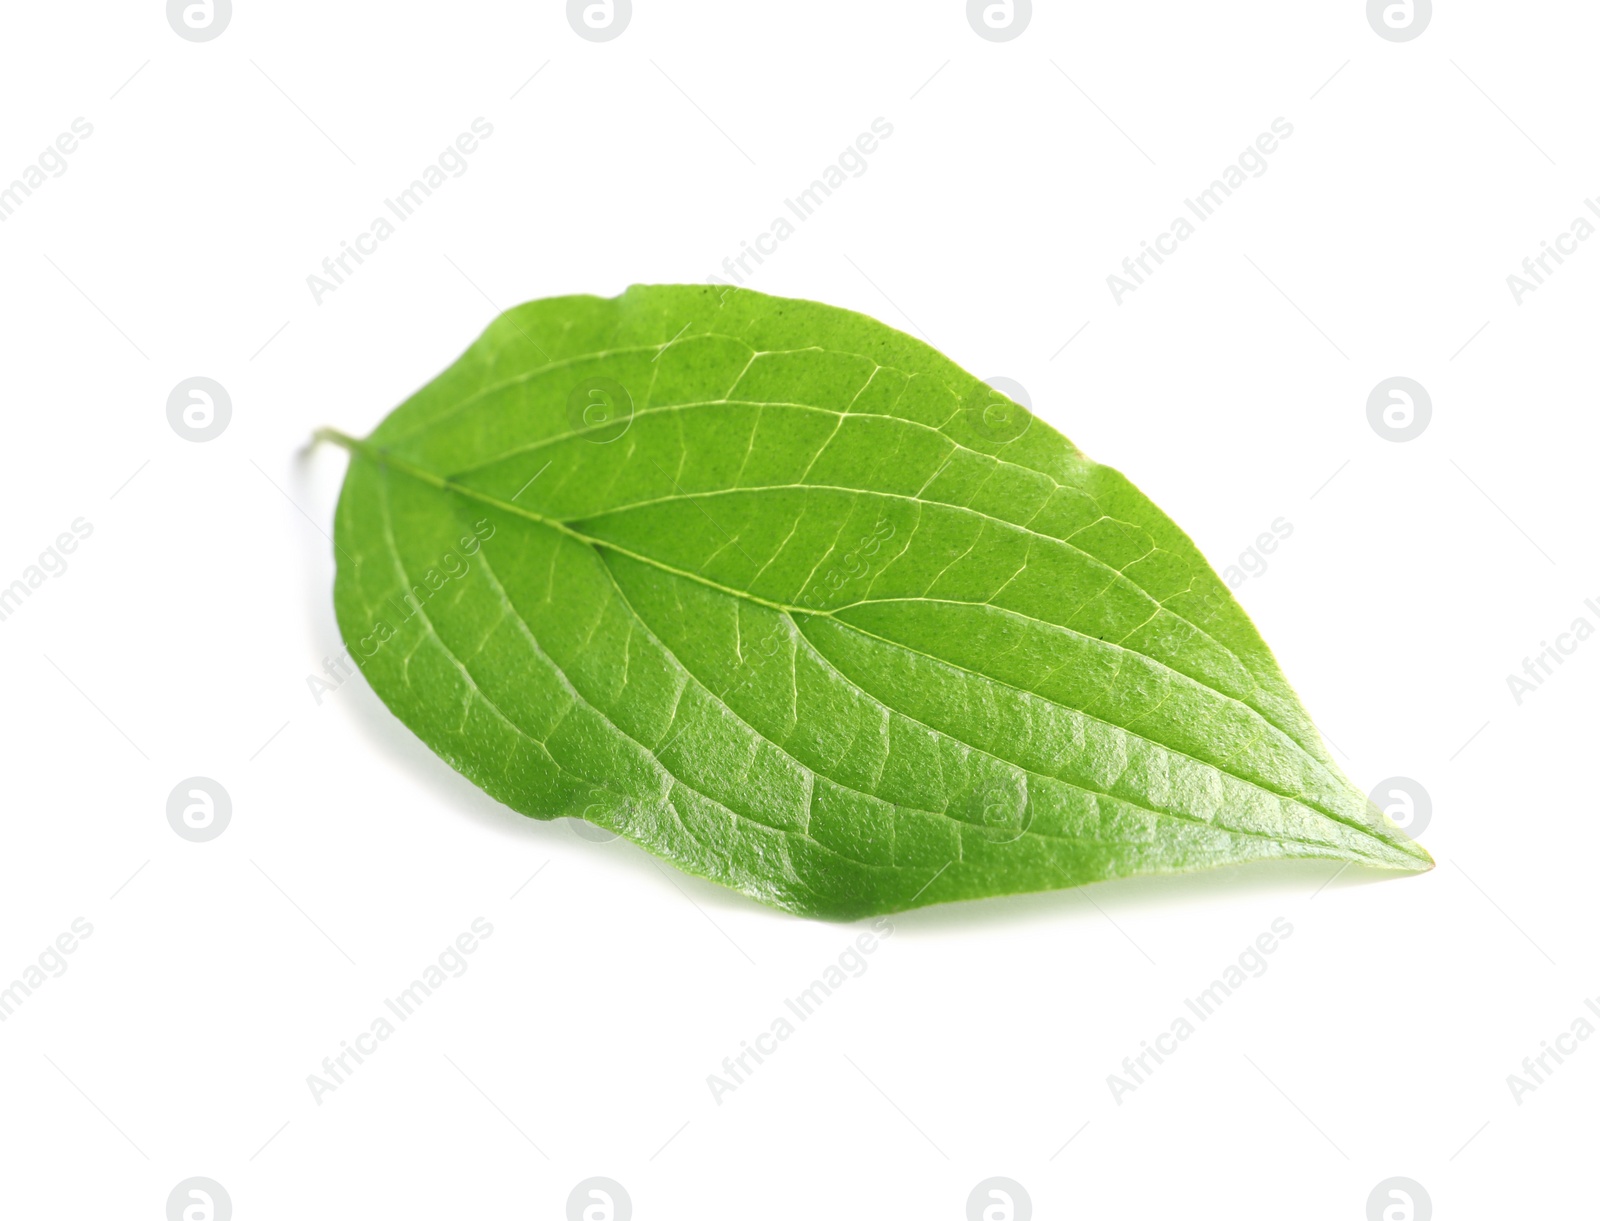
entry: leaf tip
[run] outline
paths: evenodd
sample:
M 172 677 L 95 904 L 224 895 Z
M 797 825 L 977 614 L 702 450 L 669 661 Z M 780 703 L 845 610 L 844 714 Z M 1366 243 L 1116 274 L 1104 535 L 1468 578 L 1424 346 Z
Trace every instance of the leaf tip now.
M 1423 873 L 1433 870 L 1436 866 L 1436 862 L 1429 852 L 1417 841 L 1406 836 L 1401 832 L 1397 832 L 1388 844 L 1402 859 L 1395 862 L 1396 867 L 1410 873 Z

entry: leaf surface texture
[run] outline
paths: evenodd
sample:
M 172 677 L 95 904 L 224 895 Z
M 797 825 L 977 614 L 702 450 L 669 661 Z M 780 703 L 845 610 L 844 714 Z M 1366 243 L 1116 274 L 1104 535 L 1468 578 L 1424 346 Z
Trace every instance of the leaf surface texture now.
M 440 756 L 499 800 L 530 817 L 578 816 L 621 833 L 678 866 L 799 914 L 843 919 L 947 901 L 1278 857 L 1323 857 L 1406 871 L 1432 863 L 1341 774 L 1257 631 L 1189 539 L 1117 471 L 1086 459 L 1066 438 L 920 341 L 852 311 L 736 289 L 636 287 L 618 298 L 556 297 L 509 310 L 450 368 L 356 442 L 337 514 L 336 612 L 352 654 L 383 701 Z

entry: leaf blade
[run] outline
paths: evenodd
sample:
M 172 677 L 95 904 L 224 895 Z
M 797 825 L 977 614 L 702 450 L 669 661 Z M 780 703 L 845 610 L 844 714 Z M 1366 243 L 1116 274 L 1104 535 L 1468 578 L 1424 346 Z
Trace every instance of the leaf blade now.
M 1255 629 L 1189 539 L 1127 481 L 920 342 L 849 311 L 740 291 L 669 287 L 531 303 L 503 315 L 465 355 L 352 448 L 335 534 L 342 551 L 335 602 L 351 650 L 383 700 L 437 752 L 502 801 L 537 818 L 582 812 L 686 868 L 802 914 L 849 917 L 929 902 L 1284 855 L 1321 856 L 1404 870 L 1430 863 L 1343 778 Z M 395 636 L 365 652 L 380 620 Z

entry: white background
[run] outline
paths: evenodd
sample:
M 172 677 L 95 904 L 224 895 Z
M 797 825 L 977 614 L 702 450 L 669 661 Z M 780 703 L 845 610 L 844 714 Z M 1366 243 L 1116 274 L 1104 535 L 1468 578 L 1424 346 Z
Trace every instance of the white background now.
M 580 40 L 559 3 L 238 3 L 220 38 L 183 41 L 157 2 L 7 6 L 0 46 L 0 184 L 18 175 L 80 115 L 94 132 L 0 227 L 4 415 L 0 585 L 19 577 L 76 517 L 94 533 L 0 628 L 6 790 L 0 851 L 0 983 L 18 976 L 78 916 L 95 931 L 0 1027 L 0 1194 L 11 1217 L 160 1218 L 176 1183 L 197 1174 L 224 1184 L 237 1218 L 560 1217 L 581 1178 L 613 1177 L 645 1218 L 964 1217 L 973 1185 L 1000 1174 L 1023 1185 L 1037 1217 L 1364 1218 L 1373 1185 L 1399 1174 L 1423 1184 L 1438 1219 L 1591 1216 L 1599 1038 L 1516 1103 L 1505 1079 L 1600 996 L 1594 941 L 1596 641 L 1517 704 L 1505 680 L 1600 597 L 1594 542 L 1596 241 L 1517 304 L 1505 281 L 1598 190 L 1594 5 L 1448 3 L 1414 42 L 1380 39 L 1359 3 L 1043 4 L 1014 41 L 981 40 L 956 1 L 766 3 L 641 1 L 615 42 Z M 316 703 L 306 682 L 337 649 L 329 530 L 345 457 L 302 448 L 320 424 L 361 434 L 464 349 L 500 307 L 542 296 L 707 279 L 881 115 L 894 135 L 747 283 L 856 309 L 925 336 L 979 376 L 1007 375 L 1084 451 L 1125 471 L 1224 568 L 1281 516 L 1294 533 L 1238 592 L 1358 785 L 1411 776 L 1431 794 L 1433 873 L 1395 879 L 1301 863 L 937 908 L 900 916 L 870 964 L 720 1105 L 705 1082 L 861 932 L 798 919 L 495 804 L 431 755 L 356 678 Z M 320 305 L 305 282 L 480 115 L 495 133 L 409 223 Z M 1105 281 L 1281 115 L 1295 133 L 1189 242 L 1119 306 Z M 306 1081 L 479 915 L 496 931 L 419 1013 L 319 1104 Z M 1279 916 L 1295 931 L 1249 983 L 1120 1105 L 1106 1081 Z M 167 794 L 190 775 L 214 776 L 233 797 L 232 823 L 212 842 L 186 843 L 166 823 Z M 1367 422 L 1368 391 L 1395 374 L 1427 386 L 1434 417 L 1416 441 L 1387 442 Z M 224 384 L 234 415 L 220 438 L 197 445 L 167 424 L 167 393 L 193 375 Z

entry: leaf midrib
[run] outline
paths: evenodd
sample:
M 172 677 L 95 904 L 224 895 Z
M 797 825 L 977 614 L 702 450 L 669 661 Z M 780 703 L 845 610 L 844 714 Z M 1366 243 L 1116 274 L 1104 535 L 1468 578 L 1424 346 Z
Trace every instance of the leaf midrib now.
M 736 822 L 753 821 L 764 829 L 783 835 L 799 835 L 822 851 L 849 861 L 858 866 L 874 870 L 893 871 L 914 867 L 900 864 L 881 865 L 848 855 L 817 840 L 809 833 L 809 829 L 798 830 L 775 827 L 741 814 L 721 800 L 690 783 L 669 768 L 649 745 L 629 734 L 619 726 L 575 686 L 562 668 L 541 646 L 518 611 L 484 555 L 480 552 L 478 557 L 484 565 L 485 573 L 493 583 L 500 598 L 530 645 L 558 675 L 574 703 L 588 707 L 642 751 L 646 752 L 670 783 L 687 789 L 697 794 L 724 812 Z M 1377 855 L 1370 856 L 1358 847 L 1317 840 L 1305 840 L 1298 837 L 1223 825 L 1189 815 L 1157 809 L 1130 797 L 1101 791 L 1063 777 L 1036 771 L 1014 760 L 1007 759 L 987 749 L 920 721 L 904 713 L 899 714 L 914 722 L 962 744 L 972 750 L 1042 779 L 1048 779 L 1093 796 L 1126 804 L 1158 818 L 1175 820 L 1182 823 L 1205 826 L 1228 835 L 1263 840 L 1283 844 L 1292 844 L 1332 852 L 1343 851 L 1354 852 L 1373 865 L 1388 866 L 1393 863 Z M 446 654 L 472 690 L 492 711 L 503 722 L 522 738 L 534 744 L 558 770 L 567 771 L 549 748 L 547 740 L 536 738 L 509 716 L 479 683 L 467 665 L 445 641 L 425 608 L 419 608 L 425 628 Z M 606 564 L 608 576 L 632 614 L 684 672 L 686 676 L 719 703 L 723 702 L 705 684 L 659 637 L 628 600 Z M 388 503 L 387 488 L 385 480 L 383 497 L 385 542 L 397 574 L 409 585 L 410 577 L 393 536 L 391 514 Z M 799 636 L 820 659 L 872 702 L 890 712 L 896 711 L 883 703 L 874 693 L 861 687 L 857 681 L 839 671 L 832 661 L 818 649 L 791 616 L 790 621 Z M 429 473 L 402 463 L 390 464 L 371 457 L 370 448 L 358 446 L 357 451 L 382 467 L 398 470 L 417 477 L 446 491 L 459 491 L 463 490 L 445 481 L 428 478 Z M 1053 847 L 1065 843 L 1085 842 L 1078 836 L 1052 836 L 1029 827 L 1024 829 L 1023 834 Z M 866 793 L 842 781 L 829 777 L 802 763 L 802 767 L 815 778 L 823 778 L 836 785 L 878 800 L 885 800 L 875 794 Z M 614 794 L 624 801 L 632 800 L 625 794 L 617 793 L 607 785 L 581 773 L 571 772 L 577 779 Z M 727 710 L 755 733 L 786 754 L 788 750 L 768 737 L 732 709 Z M 681 829 L 692 839 L 709 848 L 688 828 L 669 801 L 664 803 L 670 808 Z M 506 505 L 492 498 L 479 496 L 475 499 L 517 512 L 528 513 L 515 506 Z M 940 811 L 924 810 L 925 813 L 948 818 L 962 828 L 969 825 L 949 814 L 948 810 Z M 813 893 L 819 893 L 796 876 L 790 879 Z M 1245 784 L 1255 783 L 1238 777 Z M 961 844 L 957 841 L 958 861 Z M 1161 748 L 1161 743 L 1152 743 Z
M 826 617 L 855 632 L 1010 688 L 1053 704 L 1052 700 L 989 675 L 980 675 L 945 659 L 935 657 L 897 641 L 889 640 L 837 616 L 833 611 L 794 606 L 762 598 L 750 592 L 723 585 L 701 574 L 677 568 L 656 558 L 638 553 L 609 540 L 585 534 L 561 521 L 453 481 L 391 454 L 384 449 L 332 430 L 325 430 L 321 435 L 336 442 L 380 466 L 395 470 L 446 493 L 453 493 L 540 524 L 591 548 L 604 548 L 661 571 L 686 578 L 730 596 L 761 605 L 787 616 Z M 1299 805 L 1331 821 L 1358 832 L 1389 849 L 1404 852 L 1404 848 L 1385 839 L 1372 828 L 1326 809 L 1304 798 L 1279 791 L 1259 781 L 1235 773 L 1220 765 L 1189 754 L 1168 743 L 1156 741 L 1131 729 L 1084 710 L 1056 704 L 1066 711 L 1085 716 L 1118 732 L 1233 778 L 1258 790 Z M 1166 668 L 1171 672 L 1251 711 L 1264 725 L 1275 729 L 1309 760 L 1326 772 L 1325 765 L 1288 734 L 1247 703 L 1207 686 L 1145 654 L 1135 654 Z M 1094 791 L 1049 773 L 1037 772 L 1013 761 L 1001 760 L 1028 772 L 1089 792 Z M 1218 827 L 1231 834 L 1259 835 L 1287 842 L 1305 842 L 1290 837 Z M 983 751 L 981 747 L 956 737 L 971 749 Z M 1111 794 L 1100 794 L 1111 799 L 1126 800 Z M 1003 613 L 1011 613 L 1002 608 L 993 608 Z M 863 693 L 878 703 L 870 692 Z
M 850 410 L 841 411 L 812 404 L 785 400 L 762 401 L 733 398 L 731 389 L 728 397 L 664 405 L 636 410 L 630 418 L 636 420 L 643 417 L 696 408 L 718 406 L 782 407 L 814 412 L 836 417 L 840 425 L 847 419 L 881 419 L 933 433 L 952 446 L 952 452 L 965 452 L 992 462 L 998 467 L 1008 467 L 1045 480 L 1058 492 L 1074 492 L 1086 496 L 1099 507 L 1098 502 L 1092 494 L 1069 483 L 1064 483 L 1049 472 L 1009 460 L 997 454 L 987 454 L 962 443 L 943 431 L 946 424 L 961 414 L 960 408 L 942 424 L 935 426 L 925 422 L 885 413 L 861 412 Z M 1259 681 L 1251 667 L 1233 649 L 1204 627 L 1167 606 L 1127 575 L 1125 569 L 1117 568 L 1102 558 L 1072 542 L 1073 538 L 1101 520 L 1117 520 L 1102 511 L 1099 519 L 1063 538 L 1034 530 L 1027 523 L 1013 522 L 973 508 L 948 501 L 923 501 L 918 494 L 909 496 L 878 489 L 838 489 L 856 494 L 872 495 L 909 500 L 917 504 L 934 504 L 954 510 L 971 513 L 985 520 L 1047 542 L 1065 546 L 1112 575 L 1112 582 L 1121 581 L 1126 582 L 1161 609 L 1214 645 L 1239 665 L 1259 688 Z M 474 492 L 453 481 L 461 477 L 491 469 L 512 459 L 560 442 L 606 430 L 615 425 L 601 424 L 553 435 L 525 445 L 516 446 L 490 459 L 456 471 L 447 477 L 440 477 L 451 490 L 464 490 L 471 496 Z M 1262 708 L 1224 692 L 1155 658 L 1139 653 L 1174 673 L 1180 674 L 1222 697 L 1239 703 L 1285 736 L 1337 786 L 1340 778 L 1287 727 L 1272 720 Z M 613 507 L 591 515 L 591 519 L 657 503 L 671 502 L 676 497 L 662 497 L 647 501 Z M 682 494 L 683 499 L 736 492 L 768 490 L 758 487 L 714 489 L 702 493 Z M 1164 549 L 1151 538 L 1152 550 L 1124 567 L 1129 567 Z M 397 440 L 380 451 L 384 459 L 404 464 L 406 460 L 389 457 L 391 444 L 399 444 Z M 767 602 L 752 594 L 742 595 L 742 591 L 732 591 L 737 595 L 748 596 L 752 600 L 776 608 L 779 604 Z M 402 440 L 410 440 L 430 430 L 423 428 L 405 436 Z M 550 525 L 558 520 L 538 515 L 534 518 Z M 588 536 L 578 532 L 571 535 L 584 541 L 595 542 Z M 794 486 L 823 489 L 830 485 L 801 484 Z M 489 498 L 484 503 L 505 505 L 500 501 Z M 669 571 L 675 571 L 657 561 L 649 561 Z M 703 581 L 714 588 L 725 588 L 708 581 Z M 811 463 L 827 448 L 825 444 Z M 613 545 L 614 549 L 626 553 L 620 546 Z M 932 482 L 931 476 L 924 489 Z

